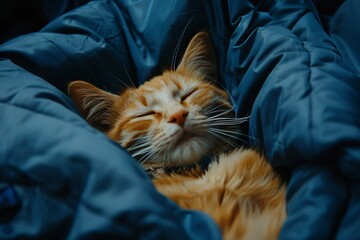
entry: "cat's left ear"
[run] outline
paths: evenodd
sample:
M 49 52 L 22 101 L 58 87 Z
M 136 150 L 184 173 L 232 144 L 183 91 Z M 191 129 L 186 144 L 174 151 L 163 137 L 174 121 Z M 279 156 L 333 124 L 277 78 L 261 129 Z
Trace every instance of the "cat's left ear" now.
M 104 132 L 110 129 L 113 124 L 113 122 L 116 117 L 112 115 L 116 113 L 113 111 L 115 102 L 118 97 L 117 95 L 106 92 L 98 88 L 91 84 L 84 81 L 74 81 L 69 84 L 68 89 L 68 93 L 82 115 L 88 122 L 92 126 Z
M 216 81 L 217 77 L 217 70 L 216 59 L 215 55 L 209 35 L 205 32 L 199 32 L 192 38 L 177 69 L 178 72 L 191 73 L 208 80 Z

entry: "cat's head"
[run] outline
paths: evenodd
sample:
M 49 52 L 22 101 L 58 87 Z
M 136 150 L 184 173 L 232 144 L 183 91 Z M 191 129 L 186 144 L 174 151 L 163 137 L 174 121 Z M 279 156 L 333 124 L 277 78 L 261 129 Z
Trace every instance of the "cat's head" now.
M 233 143 L 235 137 L 232 133 L 235 129 L 234 112 L 228 94 L 223 90 L 217 87 L 214 82 L 217 73 L 216 64 L 209 36 L 202 31 L 193 37 L 179 65 L 176 70 L 166 71 L 161 75 L 153 78 L 137 88 L 129 88 L 117 96 L 99 89 L 91 84 L 81 81 L 72 82 L 69 86 L 69 94 L 84 117 L 91 125 L 103 131 L 112 139 L 120 144 L 143 164 L 161 167 L 180 166 L 196 162 L 206 155 L 222 150 Z

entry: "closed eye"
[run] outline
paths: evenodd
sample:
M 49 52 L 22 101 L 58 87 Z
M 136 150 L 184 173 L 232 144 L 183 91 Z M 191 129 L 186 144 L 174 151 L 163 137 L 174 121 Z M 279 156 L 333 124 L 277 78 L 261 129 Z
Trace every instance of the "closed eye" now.
M 156 112 L 151 110 L 151 111 L 146 112 L 142 114 L 136 116 L 136 118 L 138 118 L 152 115 L 156 114 Z
M 185 101 L 185 100 L 195 92 L 196 92 L 196 89 L 195 89 L 191 91 L 190 91 L 181 97 L 181 102 Z

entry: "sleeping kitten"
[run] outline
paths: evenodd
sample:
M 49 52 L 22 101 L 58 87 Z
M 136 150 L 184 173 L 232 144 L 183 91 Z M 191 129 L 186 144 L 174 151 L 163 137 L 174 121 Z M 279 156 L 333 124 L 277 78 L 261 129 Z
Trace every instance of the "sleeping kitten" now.
M 201 210 L 211 215 L 221 228 L 225 239 L 276 239 L 286 216 L 285 209 L 285 186 L 263 156 L 250 149 L 234 148 L 239 134 L 239 126 L 245 119 L 234 119 L 234 112 L 227 93 L 215 85 L 217 71 L 214 54 L 209 37 L 206 33 L 200 32 L 191 40 L 179 65 L 176 70 L 166 71 L 161 75 L 153 78 L 139 87 L 127 89 L 119 95 L 111 94 L 83 81 L 72 82 L 69 86 L 69 94 L 86 120 L 93 126 L 99 129 L 130 152 L 148 172 L 153 174 L 153 181 L 158 191 L 169 197 L 183 208 Z M 215 156 L 215 160 L 204 170 L 198 163 L 203 157 L 208 155 Z M 170 173 L 166 169 L 179 169 Z

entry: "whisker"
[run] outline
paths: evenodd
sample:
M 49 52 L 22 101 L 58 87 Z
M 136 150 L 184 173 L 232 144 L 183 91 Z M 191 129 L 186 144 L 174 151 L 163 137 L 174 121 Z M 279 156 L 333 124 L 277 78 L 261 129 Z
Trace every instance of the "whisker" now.
M 173 57 L 172 55 L 171 66 L 170 65 L 171 69 L 171 70 L 175 71 L 176 69 L 176 60 L 177 56 L 180 46 L 181 43 L 183 39 L 186 28 L 185 26 L 185 28 L 182 32 L 177 43 L 175 47 Z
M 238 136 L 231 135 L 231 134 L 220 130 L 215 128 L 210 128 L 209 131 L 217 133 L 222 135 L 225 136 L 236 139 L 237 140 L 238 140 Z
M 224 112 L 224 109 L 218 109 L 222 107 L 223 106 L 219 106 L 219 107 L 208 110 L 210 111 L 204 112 L 204 115 L 211 115 L 215 113 L 220 113 Z
M 235 118 L 217 118 L 211 119 L 207 118 L 209 119 L 199 119 L 198 118 L 197 123 L 214 124 L 214 125 L 217 124 L 222 125 L 224 123 L 228 124 L 231 123 L 234 125 L 238 125 L 243 123 L 249 120 L 245 119 Z
M 206 119 L 209 120 L 213 122 L 220 121 L 218 122 L 223 121 L 231 122 L 242 123 L 248 121 L 248 119 L 246 118 L 229 118 L 217 117 L 219 118 L 214 118 L 208 119 L 210 118 Z
M 119 78 L 117 77 L 113 74 L 102 69 L 100 69 L 100 70 L 109 75 L 124 85 L 125 87 L 139 98 L 141 98 L 141 96 L 135 91 L 132 89 L 136 88 L 136 87 L 132 80 L 130 78 L 130 82 L 131 82 L 133 86 L 130 86 L 123 81 Z
M 223 137 L 217 133 L 210 130 L 205 130 L 205 131 L 214 136 L 217 138 L 218 138 L 226 143 L 231 146 L 235 148 L 236 148 L 236 146 L 234 142 L 230 140 Z
M 149 152 L 143 156 L 143 157 L 138 160 L 139 164 L 142 165 L 148 161 L 148 160 L 151 156 L 152 155 L 155 153 L 151 151 Z
M 217 118 L 224 115 L 229 113 L 233 111 L 234 110 L 230 109 L 225 111 L 224 111 L 221 113 L 210 117 L 207 119 L 212 119 Z
M 212 108 L 205 112 L 205 114 L 209 114 L 214 112 L 216 110 L 222 107 L 222 105 L 218 105 L 217 107 Z M 220 111 L 224 111 L 222 110 L 217 110 Z
M 138 150 L 136 149 L 147 147 L 150 145 L 148 144 L 150 143 L 146 142 L 145 143 L 133 145 L 133 146 L 126 149 L 126 150 L 130 152 L 131 151 Z
M 124 140 L 117 141 L 120 145 L 124 144 L 130 141 L 135 142 L 140 140 L 141 141 L 149 138 L 145 135 L 146 136 L 141 136 L 134 138 L 133 138 L 129 140 L 128 139 Z M 141 131 L 140 133 L 142 133 Z M 145 131 L 144 132 L 145 134 Z
M 233 148 L 236 148 L 238 144 L 236 142 L 232 141 L 231 140 L 221 136 L 220 134 L 214 133 L 212 134 L 216 135 L 216 136 L 221 139 Z M 244 140 L 240 138 L 236 138 L 237 141 L 239 141 L 244 144 L 247 145 L 248 143 Z M 224 148 L 228 150 L 229 149 L 231 148 L 224 146 Z
M 210 128 L 210 129 L 215 131 L 220 132 L 231 134 L 238 135 L 242 135 L 242 133 L 234 131 L 227 130 L 223 129 L 215 128 Z
M 122 57 L 122 54 L 121 56 L 121 62 L 126 73 L 128 78 L 129 79 L 131 83 L 134 88 L 137 88 L 136 84 L 134 82 L 131 77 L 129 72 L 128 71 L 126 66 L 125 65 L 124 61 Z M 120 82 L 122 82 L 121 79 Z
M 180 47 L 182 41 L 186 31 L 188 27 L 194 18 L 195 14 L 193 14 L 191 18 L 189 20 L 185 26 L 183 30 L 175 47 L 173 57 L 172 55 L 171 65 L 171 69 L 175 71 L 176 69 L 176 61 L 177 57 Z
M 139 160 L 141 164 L 145 163 L 146 162 L 155 154 L 159 155 L 159 152 L 154 150 L 153 148 L 149 153 Z
M 123 81 L 118 77 L 111 73 L 100 68 L 100 72 L 101 71 L 115 79 L 125 86 L 126 88 L 130 88 L 130 86 Z M 131 81 L 132 86 L 136 88 L 135 84 L 133 82 L 129 76 L 130 83 Z
M 164 141 L 166 138 L 166 136 L 162 136 L 164 137 L 159 138 L 150 145 L 147 147 L 145 151 L 141 151 L 141 150 L 137 152 L 132 156 L 136 157 L 134 156 L 144 155 L 139 160 L 139 162 L 143 164 L 144 163 L 147 161 L 155 154 L 159 155 L 162 151 L 167 145 L 165 141 L 165 144 Z
M 223 109 L 215 110 L 216 109 L 212 110 L 204 113 L 206 114 L 204 115 L 210 115 L 216 113 L 220 113 L 224 111 Z
M 131 156 L 136 157 L 145 153 L 150 150 L 152 150 L 152 146 L 149 146 L 147 147 L 135 152 L 135 153 Z
M 234 98 L 227 88 L 225 88 L 223 87 L 222 89 L 227 92 L 228 95 L 232 104 L 232 108 L 235 112 L 235 116 L 236 118 L 238 114 L 237 107 L 237 103 L 236 103 Z
M 250 140 L 252 140 L 256 142 L 258 142 L 258 138 L 257 140 L 256 138 L 246 134 L 240 132 L 234 131 L 225 130 L 221 129 L 211 128 L 211 130 L 216 131 L 216 133 L 236 139 L 247 145 L 249 143 L 240 137 L 244 137 Z M 234 136 L 232 135 L 230 134 L 234 134 Z M 236 135 L 238 136 L 235 136 Z
M 211 123 L 204 125 L 208 127 L 211 126 L 236 126 L 240 124 L 237 122 L 233 123 L 235 122 L 214 122 L 216 123 Z

